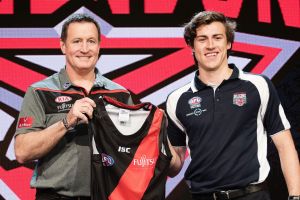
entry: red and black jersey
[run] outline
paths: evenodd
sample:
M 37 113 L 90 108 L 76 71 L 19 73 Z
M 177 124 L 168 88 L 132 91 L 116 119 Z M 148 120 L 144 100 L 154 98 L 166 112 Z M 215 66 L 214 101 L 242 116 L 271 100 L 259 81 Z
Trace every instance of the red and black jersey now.
M 116 200 L 154 200 L 165 199 L 165 187 L 169 165 L 172 157 L 170 151 L 167 140 L 166 127 L 166 118 L 163 112 L 155 106 L 149 103 L 144 103 L 130 106 L 117 101 L 108 97 L 103 97 L 103 101 L 100 99 L 94 112 L 94 116 L 90 123 L 90 130 L 94 140 L 91 146 L 97 149 L 93 152 L 92 159 L 92 177 L 91 192 L 93 200 L 101 200 L 105 199 Z M 149 111 L 148 116 L 139 129 L 135 133 L 128 135 L 122 134 L 117 128 L 109 116 L 104 103 L 113 105 L 119 109 L 124 109 L 132 111 L 137 110 L 144 109 Z

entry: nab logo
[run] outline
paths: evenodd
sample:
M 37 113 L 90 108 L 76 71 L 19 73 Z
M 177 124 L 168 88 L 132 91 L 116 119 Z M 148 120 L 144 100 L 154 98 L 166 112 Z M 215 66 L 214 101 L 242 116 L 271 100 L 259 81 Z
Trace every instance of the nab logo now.
M 119 146 L 118 148 L 118 152 L 129 153 L 130 153 L 130 150 L 131 148 Z
M 18 128 L 28 128 L 32 126 L 33 122 L 33 118 L 31 117 L 22 117 L 19 119 Z

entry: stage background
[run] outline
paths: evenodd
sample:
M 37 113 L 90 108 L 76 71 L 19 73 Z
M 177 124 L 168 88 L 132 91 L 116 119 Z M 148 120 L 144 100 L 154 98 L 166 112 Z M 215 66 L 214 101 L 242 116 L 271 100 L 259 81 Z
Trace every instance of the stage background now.
M 102 27 L 101 57 L 97 66 L 104 75 L 129 89 L 137 101 L 149 101 L 163 108 L 166 97 L 173 90 L 190 81 L 196 68 L 191 55 L 191 51 L 184 42 L 182 25 L 190 20 L 194 13 L 204 10 L 213 10 L 222 12 L 227 16 L 237 21 L 238 27 L 232 53 L 229 60 L 245 71 L 264 74 L 272 79 L 278 90 L 289 118 L 292 124 L 295 141 L 299 142 L 300 104 L 300 65 L 299 61 L 300 31 L 300 0 L 150 0 L 86 0 L 82 1 L 60 0 L 0 0 L 0 75 L 1 79 L 0 102 L 0 199 L 34 199 L 34 190 L 29 188 L 29 184 L 34 163 L 28 163 L 22 166 L 16 162 L 13 149 L 14 142 L 13 138 L 18 114 L 26 88 L 31 84 L 52 74 L 64 66 L 64 58 L 60 51 L 59 44 L 59 36 L 62 22 L 70 15 L 76 12 L 92 14 Z M 178 176 L 168 180 L 166 188 L 168 199 L 190 199 L 186 183 L 182 181 L 184 170 Z M 284 183 L 280 182 L 279 172 L 272 171 L 271 187 L 280 194 L 273 194 L 274 199 L 286 199 Z M 270 145 L 270 155 L 276 155 L 274 148 Z M 278 160 L 274 159 L 274 166 L 278 166 Z M 188 157 L 184 169 L 189 164 Z

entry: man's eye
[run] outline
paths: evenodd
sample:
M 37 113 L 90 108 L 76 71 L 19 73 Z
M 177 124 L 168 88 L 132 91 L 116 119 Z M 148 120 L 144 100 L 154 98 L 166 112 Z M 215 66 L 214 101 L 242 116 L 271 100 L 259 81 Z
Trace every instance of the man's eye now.
M 201 42 L 205 41 L 205 38 L 198 38 L 197 41 Z

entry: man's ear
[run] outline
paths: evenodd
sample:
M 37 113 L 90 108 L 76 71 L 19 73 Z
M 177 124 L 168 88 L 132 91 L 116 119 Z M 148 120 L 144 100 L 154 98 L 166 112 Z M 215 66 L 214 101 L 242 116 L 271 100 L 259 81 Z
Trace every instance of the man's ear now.
M 232 45 L 232 43 L 228 42 L 227 45 L 227 50 L 231 49 Z
M 61 39 L 60 41 L 60 47 L 63 54 L 65 54 L 65 44 Z

